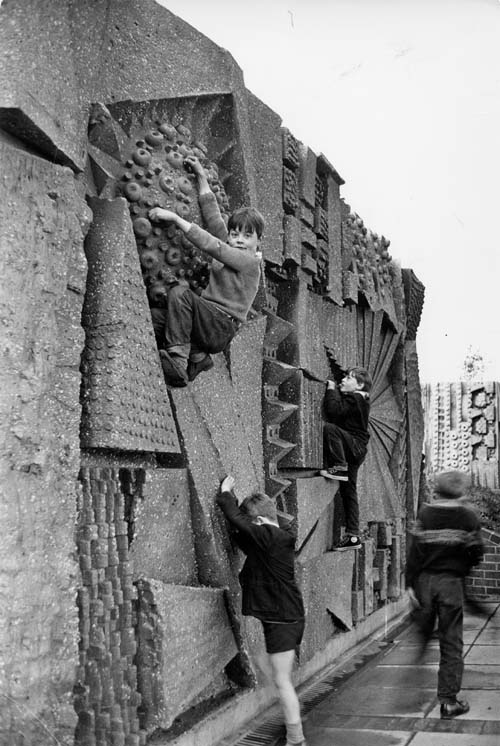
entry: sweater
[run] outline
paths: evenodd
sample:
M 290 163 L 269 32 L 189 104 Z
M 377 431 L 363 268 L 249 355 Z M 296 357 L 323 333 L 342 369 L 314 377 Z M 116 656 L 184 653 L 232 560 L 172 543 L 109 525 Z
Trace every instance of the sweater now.
M 201 296 L 207 301 L 217 306 L 220 310 L 241 322 L 245 322 L 258 290 L 261 270 L 261 256 L 259 252 L 253 254 L 245 250 L 232 247 L 226 243 L 228 236 L 227 229 L 221 216 L 216 198 L 212 193 L 200 195 L 200 206 L 208 231 L 193 223 L 186 236 L 195 246 L 213 257 L 208 284 Z
M 295 579 L 294 558 L 295 537 L 291 528 L 288 524 L 279 527 L 268 524 L 256 525 L 250 517 L 239 508 L 235 495 L 231 492 L 221 492 L 217 499 L 217 503 L 236 532 L 235 538 L 238 545 L 247 556 L 239 577 L 240 584 L 242 588 L 242 614 L 256 617 L 264 621 L 277 622 L 291 622 L 304 618 L 304 608 L 301 594 Z
M 430 504 L 424 504 L 419 511 L 410 542 L 406 571 L 407 586 L 412 587 L 421 572 L 436 573 L 447 573 L 460 577 L 465 577 L 473 566 L 481 561 L 484 551 L 480 530 L 480 522 L 474 510 L 459 499 L 444 499 Z
M 360 392 L 344 393 L 337 389 L 327 389 L 324 398 L 324 413 L 327 421 L 340 427 L 344 430 L 350 433 L 366 445 L 369 439 L 368 427 L 370 406 L 369 398 Z

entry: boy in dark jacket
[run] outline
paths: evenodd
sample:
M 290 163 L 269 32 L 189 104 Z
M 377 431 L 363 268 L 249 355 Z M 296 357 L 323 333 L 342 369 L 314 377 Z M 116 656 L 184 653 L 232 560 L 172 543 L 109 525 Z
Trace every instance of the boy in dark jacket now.
M 349 549 L 358 549 L 361 545 L 359 534 L 359 508 L 357 492 L 357 477 L 358 471 L 366 455 L 369 437 L 368 426 L 370 405 L 369 394 L 372 382 L 367 370 L 359 367 L 350 368 L 341 382 L 339 391 L 333 381 L 328 380 L 324 401 L 324 414 L 327 421 L 323 425 L 323 458 L 325 466 L 319 473 L 326 478 L 340 481 L 340 494 L 342 499 L 346 524 L 345 537 L 335 549 L 340 552 Z
M 406 572 L 407 585 L 415 605 L 414 618 L 419 626 L 424 644 L 431 637 L 437 617 L 440 652 L 437 693 L 440 705 L 441 718 L 448 719 L 469 712 L 468 702 L 456 698 L 461 686 L 463 670 L 463 631 L 464 579 L 472 567 L 481 561 L 484 550 L 480 532 L 480 523 L 475 511 L 462 499 L 468 483 L 466 475 L 458 471 L 448 471 L 437 475 L 434 482 L 436 500 L 429 504 L 424 504 L 419 511 L 410 544 Z
M 187 157 L 184 164 L 197 176 L 199 191 L 199 203 L 208 231 L 187 221 L 172 210 L 156 207 L 149 211 L 151 221 L 167 221 L 177 226 L 195 246 L 213 257 L 208 285 L 199 296 L 186 285 L 176 284 L 167 292 L 165 309 L 153 309 L 153 322 L 156 334 L 161 340 L 160 357 L 167 385 L 181 388 L 202 372 L 214 367 L 210 353 L 224 351 L 247 316 L 256 296 L 260 280 L 262 255 L 259 249 L 265 221 L 256 208 L 244 207 L 233 212 L 226 226 L 202 165 L 195 157 Z
M 300 705 L 291 679 L 296 647 L 301 643 L 304 627 L 304 608 L 301 594 L 295 580 L 294 567 L 294 553 L 295 537 L 289 523 L 280 526 L 274 501 L 265 494 L 256 493 L 246 498 L 239 507 L 233 491 L 235 479 L 228 475 L 222 482 L 217 502 L 229 522 L 236 530 L 235 539 L 247 557 L 239 577 L 242 588 L 242 613 L 261 620 L 273 681 L 277 689 L 284 714 L 287 736 L 286 746 L 305 746 L 300 713 Z

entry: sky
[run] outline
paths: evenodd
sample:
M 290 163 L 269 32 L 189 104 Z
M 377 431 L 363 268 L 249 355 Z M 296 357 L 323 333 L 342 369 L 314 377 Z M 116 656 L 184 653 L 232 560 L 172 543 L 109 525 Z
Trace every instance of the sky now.
M 500 0 L 251 0 L 157 0 L 231 54 L 243 71 L 246 87 L 280 116 L 285 127 L 317 154 L 323 153 L 345 180 L 341 195 L 371 230 L 390 239 L 392 256 L 404 268 L 411 268 L 426 287 L 423 314 L 417 337 L 421 382 L 459 380 L 466 355 L 471 351 L 484 357 L 485 379 L 500 381 L 500 276 L 498 216 L 500 159 Z

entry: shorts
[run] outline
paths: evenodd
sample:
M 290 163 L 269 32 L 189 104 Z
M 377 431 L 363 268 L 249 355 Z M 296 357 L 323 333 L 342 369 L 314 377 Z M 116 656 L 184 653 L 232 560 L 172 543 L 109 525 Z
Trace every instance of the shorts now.
M 291 622 L 269 622 L 261 620 L 263 627 L 266 651 L 268 654 L 272 654 L 292 650 L 299 646 L 302 640 L 305 624 L 303 619 Z

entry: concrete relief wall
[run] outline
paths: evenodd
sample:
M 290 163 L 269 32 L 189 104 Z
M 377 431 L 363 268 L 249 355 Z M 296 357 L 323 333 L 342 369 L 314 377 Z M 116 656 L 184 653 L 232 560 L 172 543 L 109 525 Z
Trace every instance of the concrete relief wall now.
M 421 440 L 418 368 L 414 343 L 423 297 L 417 278 L 408 281 L 388 253 L 389 241 L 370 232 L 339 195 L 343 180 L 322 153 L 318 155 L 282 127 L 280 117 L 245 89 L 241 72 L 230 55 L 153 1 L 65 2 L 55 11 L 42 1 L 2 4 L 4 42 L 0 120 L 4 173 L 2 184 L 4 287 L 0 305 L 5 339 L 2 349 L 2 505 L 7 518 L 0 568 L 4 597 L 1 634 L 0 742 L 14 744 L 143 745 L 154 735 L 191 733 L 222 705 L 247 695 L 246 716 L 270 701 L 258 664 L 264 645 L 258 625 L 241 617 L 238 575 L 242 560 L 213 501 L 222 477 L 234 474 L 239 498 L 263 488 L 297 524 L 297 567 L 308 619 L 296 677 L 304 679 L 333 643 L 381 607 L 401 598 L 406 517 L 413 517 L 420 473 L 417 463 Z M 213 367 L 183 389 L 166 389 L 150 314 L 175 280 L 199 292 L 208 278 L 209 261 L 176 231 L 147 219 L 152 206 L 169 207 L 190 221 L 201 222 L 196 183 L 182 163 L 190 153 L 201 159 L 224 215 L 244 204 L 253 204 L 265 214 L 264 279 L 248 321 Z M 352 365 L 365 365 L 373 376 L 370 449 L 359 478 L 363 547 L 357 554 L 332 552 L 344 521 L 334 486 L 316 474 L 322 463 L 322 400 L 326 380 Z M 29 15 L 31 40 L 23 32 L 24 16 Z M 46 85 L 49 78 L 62 81 L 55 92 Z M 200 743 L 216 742 L 206 730 Z

